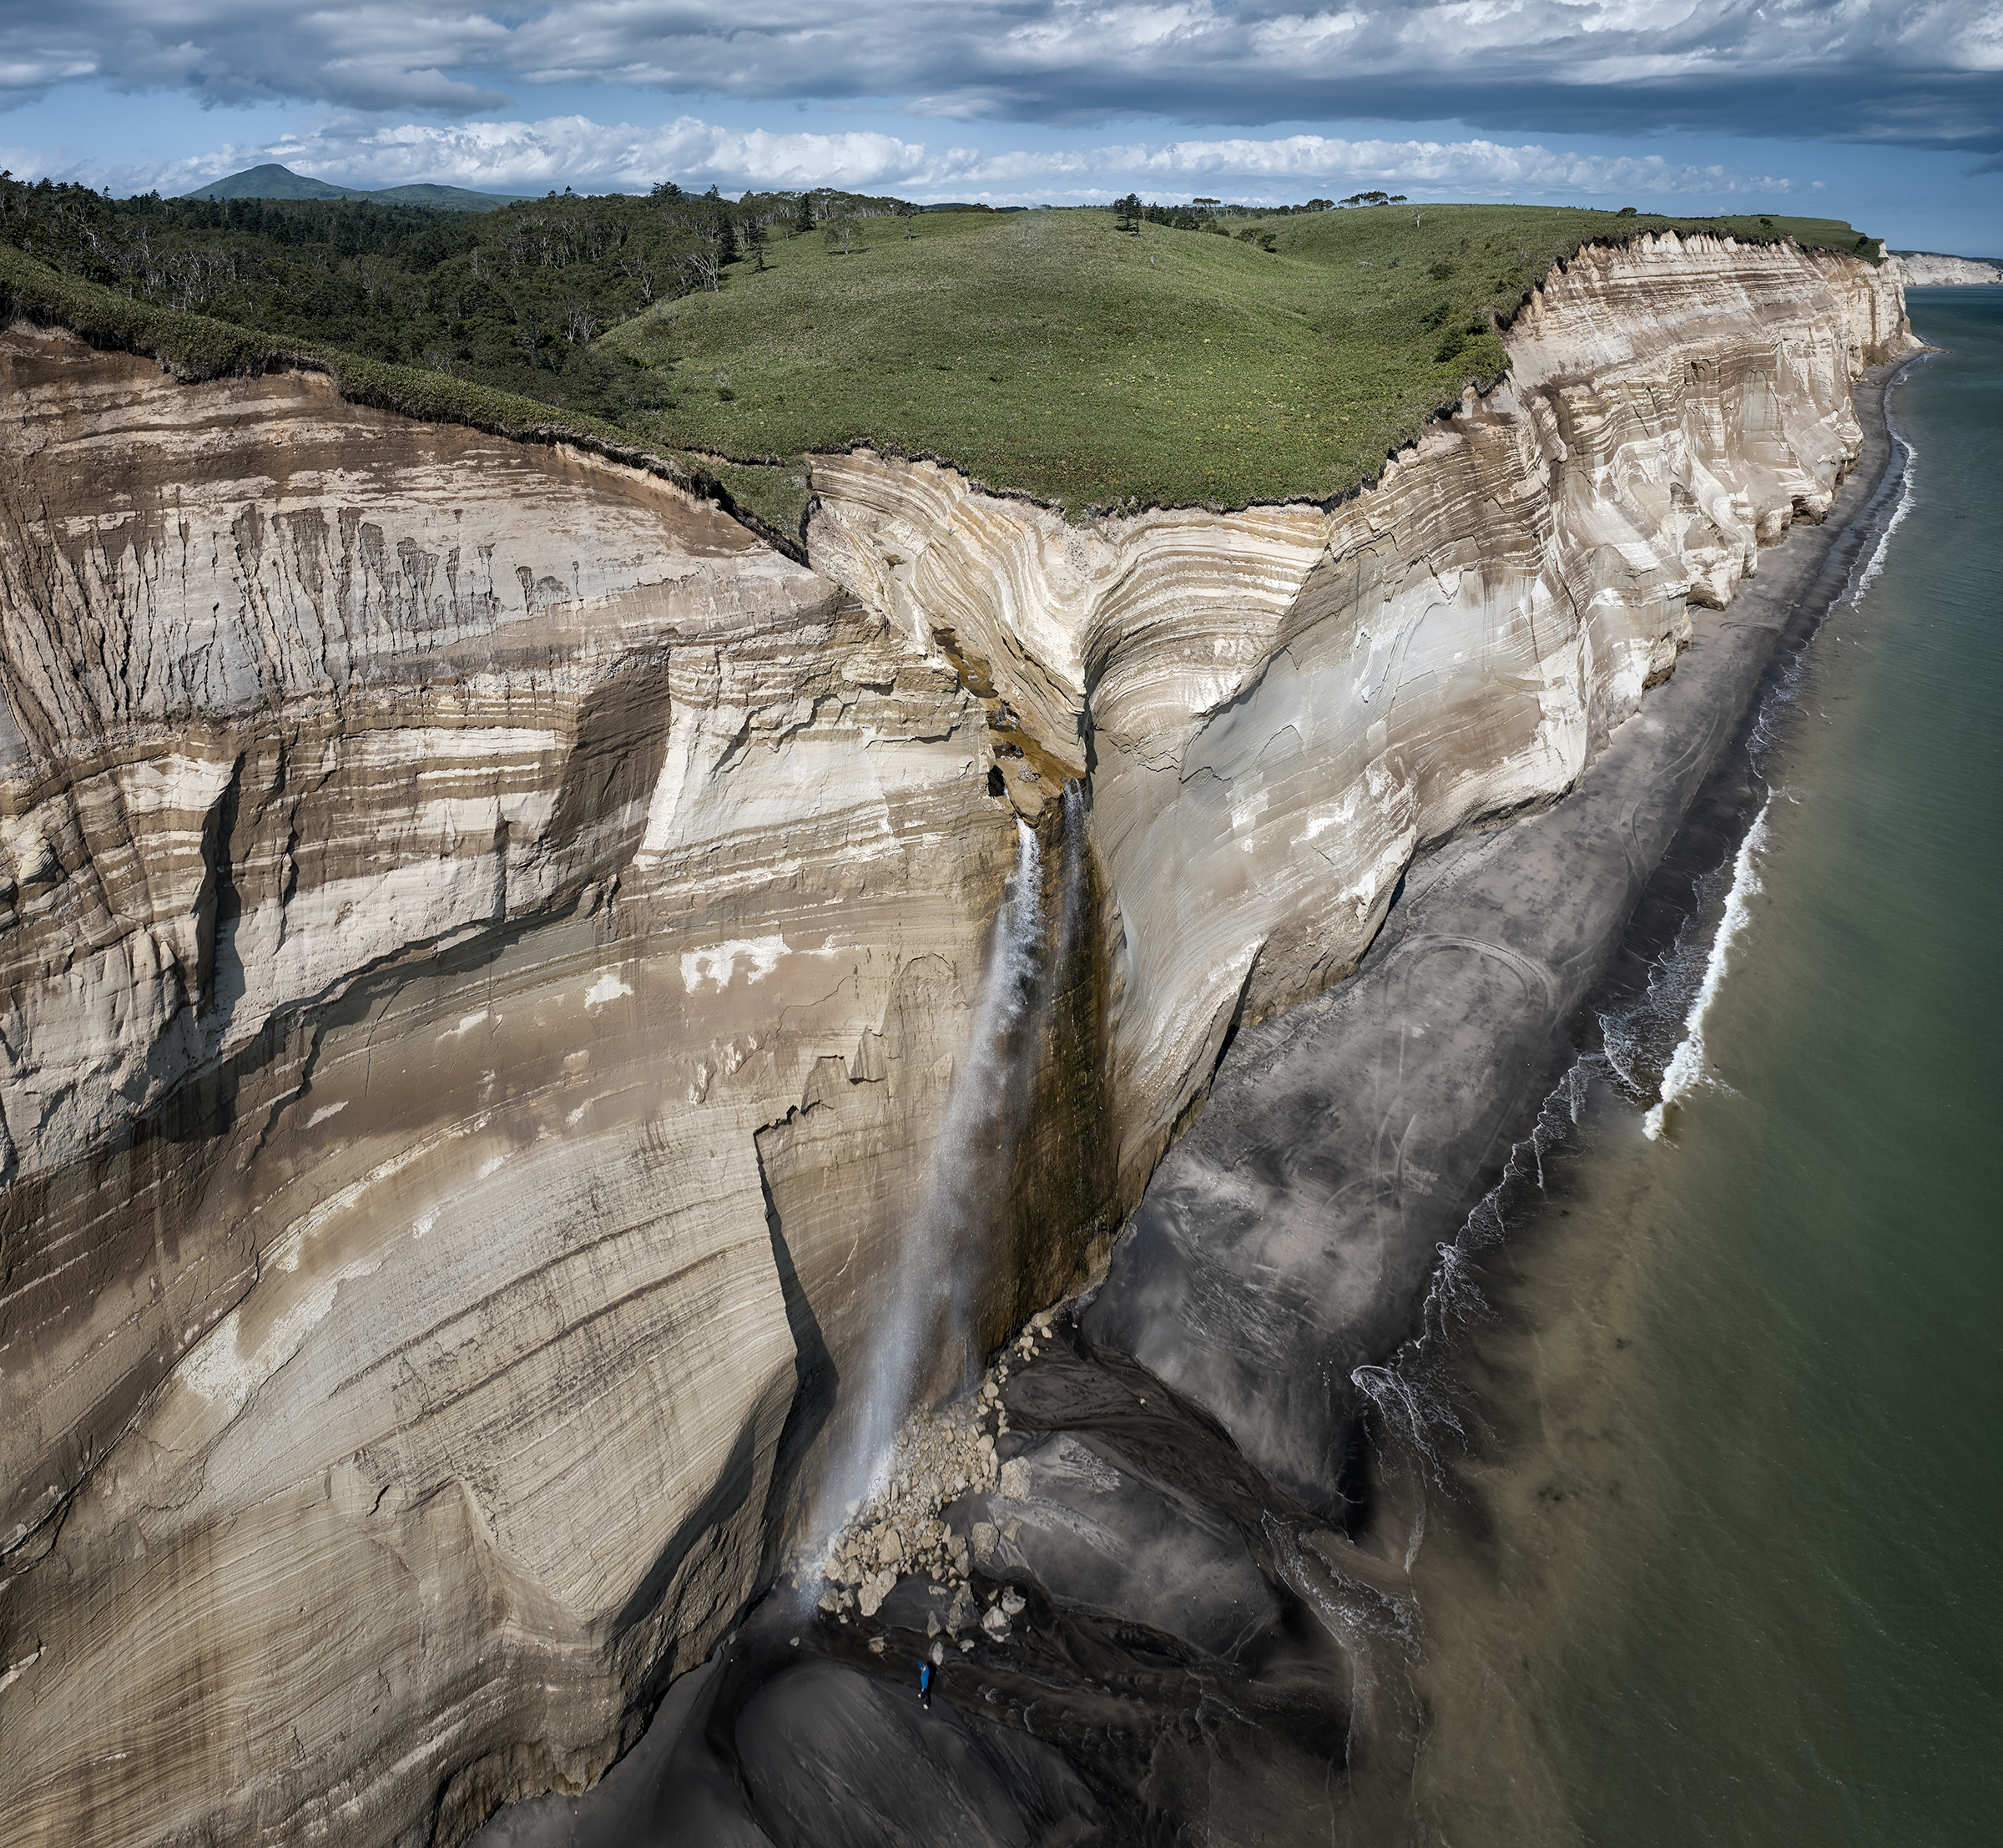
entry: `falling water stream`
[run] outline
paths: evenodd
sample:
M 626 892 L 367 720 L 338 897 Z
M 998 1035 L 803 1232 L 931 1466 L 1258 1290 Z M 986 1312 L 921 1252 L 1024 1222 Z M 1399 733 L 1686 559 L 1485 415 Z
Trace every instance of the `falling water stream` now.
M 808 1528 L 807 1557 L 818 1556 L 847 1519 L 881 1487 L 900 1427 L 922 1394 L 947 1392 L 963 1385 L 977 1366 L 971 1315 L 991 1202 L 981 1186 L 983 1177 L 1010 1170 L 1008 1143 L 1019 1128 L 1023 1088 L 1012 1068 L 1023 1063 L 1017 1043 L 1042 974 L 1045 928 L 1040 846 L 1035 829 L 1017 817 L 1017 857 L 997 916 L 984 979 L 919 1199 L 901 1229 L 892 1290 L 870 1343 L 858 1393 L 838 1414 L 842 1421 Z

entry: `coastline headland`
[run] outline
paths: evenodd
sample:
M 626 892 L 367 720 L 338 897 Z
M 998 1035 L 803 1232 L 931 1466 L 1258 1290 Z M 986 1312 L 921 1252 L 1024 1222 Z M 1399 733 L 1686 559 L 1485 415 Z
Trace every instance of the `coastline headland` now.
M 1912 286 L 1975 286 L 2003 284 L 2003 264 L 1993 260 L 1977 259 L 1925 252 L 1910 251 L 1888 255 L 1887 262 L 1897 264 L 1902 285 Z
M 1896 279 L 1858 255 L 1668 231 L 1583 249 L 1546 276 L 1507 330 L 1508 377 L 1444 413 L 1368 487 L 1322 502 L 1068 520 L 933 463 L 861 451 L 815 457 L 804 565 L 672 478 L 559 442 L 532 445 L 346 402 L 325 375 L 275 371 L 189 385 L 43 326 L 0 334 L 17 420 L 0 433 L 5 640 L 5 1324 L 0 1798 L 23 1825 L 108 1845 L 199 1830 L 234 1840 L 462 1840 L 503 1800 L 606 1781 L 584 1802 L 711 1841 L 828 1840 L 851 1805 L 901 1839 L 1121 1840 L 1197 1826 L 1218 1840 L 1365 1840 L 1400 1800 L 1418 1734 L 1397 1517 L 1372 1480 L 1369 1436 L 1435 1271 L 1547 1089 L 1635 904 L 1788 629 L 1839 588 L 1887 452 L 1878 394 L 1912 342 Z M 874 1378 L 938 1411 L 860 1492 L 830 1483 Z M 947 1668 L 931 1719 L 896 1687 L 921 1650 Z M 496 1825 L 521 1841 L 587 1822 L 531 1805 Z M 877 1366 L 889 1302 L 920 1351 Z
M 1570 1058 L 1581 1010 L 1605 974 L 1637 901 L 1722 753 L 1745 725 L 1754 694 L 1784 633 L 1819 621 L 1847 581 L 1891 457 L 1882 397 L 1903 360 L 1871 370 L 1857 386 L 1861 450 L 1822 523 L 1794 532 L 1723 610 L 1699 612 L 1673 676 L 1652 691 L 1561 805 L 1501 830 L 1459 840 L 1415 866 L 1357 974 L 1320 1002 L 1239 1034 L 1221 1068 L 1203 1118 L 1158 1169 L 1082 1327 L 1089 1341 L 1125 1352 L 1227 1423 L 1241 1449 L 1305 1504 L 1342 1518 L 1339 1466 L 1367 1392 L 1353 1370 L 1376 1368 L 1416 1326 L 1415 1304 Z

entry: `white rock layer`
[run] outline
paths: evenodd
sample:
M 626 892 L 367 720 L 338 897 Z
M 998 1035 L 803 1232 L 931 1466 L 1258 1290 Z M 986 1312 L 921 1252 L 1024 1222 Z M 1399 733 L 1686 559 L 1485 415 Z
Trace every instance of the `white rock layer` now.
M 2003 283 L 2003 266 L 1993 261 L 1930 253 L 1917 252 L 1887 259 L 1887 267 L 1893 267 L 1901 283 L 1907 285 L 1992 285 Z
M 876 1192 L 842 1227 L 867 1254 L 887 1250 L 899 1181 L 929 1147 L 1017 831 L 981 774 L 979 706 L 868 612 L 708 507 L 632 470 L 358 410 L 308 376 L 178 388 L 149 365 L 18 329 L 0 338 L 0 582 L 8 718 L 0 735 L 5 1281 L 0 1284 L 0 1811 L 22 1840 L 406 1840 L 476 1819 L 494 1796 L 601 1770 L 643 1677 L 697 1662 L 753 1587 L 797 1363 L 787 1274 L 810 1277 L 838 1363 L 870 1267 L 773 1244 L 755 1136 L 830 1084 L 868 1093 Z

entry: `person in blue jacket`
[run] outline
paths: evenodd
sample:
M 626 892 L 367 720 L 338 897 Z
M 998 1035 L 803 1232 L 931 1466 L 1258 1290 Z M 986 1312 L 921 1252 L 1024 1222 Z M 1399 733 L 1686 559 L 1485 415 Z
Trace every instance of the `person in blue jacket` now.
M 921 1661 L 920 1679 L 921 1704 L 925 1710 L 929 1711 L 931 1707 L 934 1672 L 933 1665 L 928 1661 Z

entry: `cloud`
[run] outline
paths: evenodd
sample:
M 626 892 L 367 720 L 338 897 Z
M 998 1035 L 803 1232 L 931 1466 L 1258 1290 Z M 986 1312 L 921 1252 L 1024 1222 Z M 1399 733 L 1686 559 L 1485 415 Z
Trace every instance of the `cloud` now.
M 1375 184 L 1425 194 L 1498 191 L 1516 197 L 1558 194 L 1725 196 L 1738 194 L 1773 194 L 1790 189 L 1789 179 L 1738 174 L 1722 167 L 1672 164 L 1659 157 L 1614 157 L 1555 152 L 1539 145 L 1505 145 L 1489 141 L 1356 140 L 1302 134 L 1264 140 L 1243 138 L 1112 144 L 1079 153 L 1028 152 L 975 156 L 929 177 L 931 184 L 998 186 L 1068 182 L 1073 193 L 1084 197 L 1096 180 L 1107 183 L 1091 195 L 1137 184 L 1170 195 L 1213 181 L 1262 189 L 1271 197 L 1290 196 L 1289 186 L 1262 186 L 1262 182 L 1289 181 L 1295 194 L 1304 185 Z
M 23 99 L 83 77 L 124 88 L 173 88 L 215 104 L 290 98 L 356 109 L 475 116 L 548 83 L 594 83 L 743 99 L 887 98 L 936 116 L 1082 124 L 1144 115 L 1240 125 L 1295 120 L 1459 119 L 1481 126 L 1636 131 L 1664 126 L 2003 147 L 2003 0 L 968 0 L 948 10 L 907 0 L 764 0 L 754 18 L 709 0 L 559 0 L 542 8 L 483 10 L 477 5 L 276 7 L 271 0 L 74 0 L 53 15 L 14 9 L 0 27 L 0 94 Z
M 932 199 L 964 196 L 997 202 L 1083 202 L 1112 198 L 1133 187 L 1166 198 L 1229 186 L 1236 198 L 1280 200 L 1329 188 L 1376 186 L 1428 196 L 1772 197 L 1790 190 L 1789 179 L 1642 157 L 1584 154 L 1476 139 L 1460 141 L 1350 139 L 1310 134 L 1123 142 L 1075 149 L 980 149 L 930 144 L 879 133 L 785 133 L 728 129 L 685 115 L 660 128 L 600 124 L 579 115 L 537 121 L 376 126 L 354 117 L 264 144 L 230 144 L 201 157 L 155 169 L 74 167 L 61 174 L 124 192 L 153 189 L 177 193 L 265 159 L 356 186 L 376 188 L 426 179 L 498 192 L 540 193 L 568 184 L 583 190 L 641 191 L 661 178 L 737 191 L 828 184 Z M 9 156 L 25 171 L 39 170 L 26 154 Z

